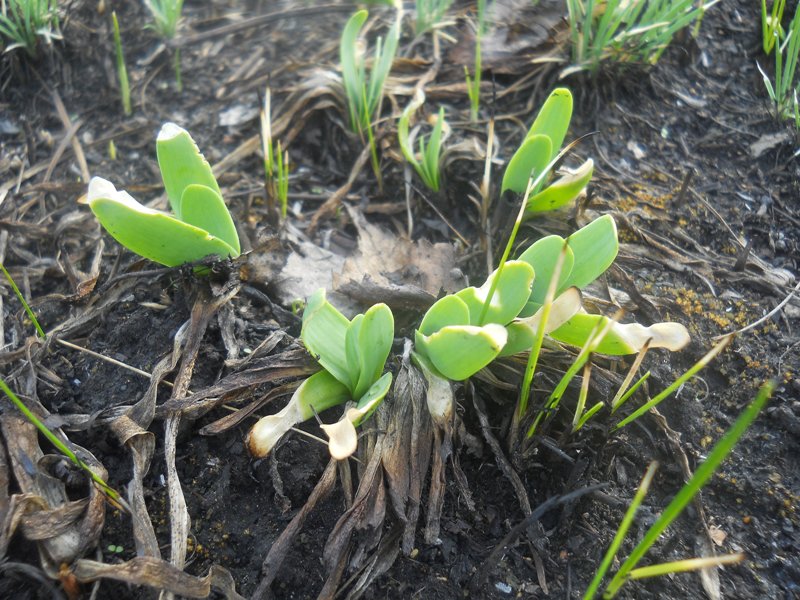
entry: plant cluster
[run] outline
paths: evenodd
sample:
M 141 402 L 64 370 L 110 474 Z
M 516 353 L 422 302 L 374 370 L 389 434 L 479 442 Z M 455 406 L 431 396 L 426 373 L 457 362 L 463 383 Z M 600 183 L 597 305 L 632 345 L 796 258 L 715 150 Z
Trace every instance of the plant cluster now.
M 637 1 L 615 0 L 567 0 L 567 7 L 572 49 L 572 65 L 563 74 L 586 70 L 594 73 L 602 62 L 609 61 L 624 63 L 634 62 L 655 64 L 669 44 L 676 33 L 693 22 L 699 23 L 707 10 L 720 0 L 697 3 L 693 0 L 643 0 Z
M 766 7 L 762 4 L 763 43 L 767 55 L 774 48 L 775 57 L 774 80 L 758 65 L 767 91 L 779 120 L 792 119 L 796 127 L 800 131 L 800 102 L 798 102 L 798 90 L 800 86 L 795 81 L 795 74 L 800 52 L 800 5 L 797 9 L 786 31 L 780 26 L 780 18 L 783 12 L 783 6 L 779 0 L 773 6 L 773 13 L 771 17 L 766 17 Z
M 349 457 L 357 448 L 356 427 L 371 415 L 384 399 L 391 385 L 393 375 L 383 372 L 394 338 L 394 322 L 391 310 L 384 304 L 378 304 L 349 320 L 327 301 L 324 288 L 309 297 L 303 316 L 301 337 L 306 348 L 318 361 L 322 369 L 304 381 L 295 392 L 286 407 L 277 414 L 264 417 L 257 422 L 248 435 L 247 445 L 254 456 L 266 456 L 280 439 L 296 424 L 309 419 L 324 410 L 351 400 L 355 403 L 337 423 L 321 426 L 329 438 L 329 449 L 332 456 L 340 460 Z
M 182 13 L 183 4 L 183 0 L 144 0 L 144 4 L 152 16 L 153 20 L 149 27 L 155 31 L 161 38 L 167 41 L 171 40 L 175 37 Z M 182 82 L 180 62 L 180 47 L 175 47 L 173 55 L 173 65 L 175 76 L 176 84 L 178 91 L 182 91 Z
M 40 39 L 49 45 L 52 41 L 61 39 L 57 0 L 5 0 L 2 4 L 2 12 L 0 12 L 0 35 L 2 39 L 5 53 L 21 47 L 32 59 L 37 56 L 38 46 Z
M 444 107 L 440 107 L 438 114 L 434 119 L 433 127 L 427 142 L 421 135 L 418 141 L 419 153 L 414 153 L 414 143 L 418 128 L 409 134 L 409 123 L 411 115 L 423 105 L 425 100 L 424 92 L 418 89 L 413 99 L 403 112 L 398 122 L 398 142 L 404 157 L 417 173 L 427 187 L 437 193 L 440 188 L 440 167 L 442 144 L 449 132 L 449 128 L 445 121 Z

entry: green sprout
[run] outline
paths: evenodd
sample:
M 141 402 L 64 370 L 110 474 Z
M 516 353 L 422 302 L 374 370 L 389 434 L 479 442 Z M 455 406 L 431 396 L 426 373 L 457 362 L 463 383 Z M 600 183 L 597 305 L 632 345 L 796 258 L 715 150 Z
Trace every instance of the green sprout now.
M 164 40 L 172 40 L 175 36 L 182 12 L 183 0 L 144 0 L 145 5 L 151 14 L 153 22 L 147 26 L 152 29 Z M 175 74 L 176 84 L 178 91 L 182 91 L 182 83 L 180 61 L 180 47 L 175 47 L 173 57 L 173 65 Z
M 162 127 L 157 140 L 157 157 L 166 191 L 174 216 L 142 205 L 123 190 L 118 190 L 107 180 L 95 176 L 90 182 L 87 199 L 91 209 L 104 228 L 121 244 L 141 256 L 170 267 L 200 260 L 212 254 L 220 258 L 240 256 L 240 246 L 237 232 L 231 216 L 222 198 L 219 187 L 211 169 L 188 132 L 173 123 L 167 123 Z
M 440 22 L 444 15 L 452 4 L 454 0 L 416 0 L 415 7 L 416 16 L 415 25 L 415 34 L 419 35 L 433 28 Z
M 421 136 L 419 140 L 419 160 L 414 151 L 414 137 L 415 133 L 409 134 L 409 123 L 410 117 L 424 102 L 425 98 L 423 90 L 418 90 L 413 100 L 403 112 L 398 122 L 398 141 L 403 155 L 412 166 L 428 188 L 435 192 L 440 190 L 440 169 L 441 147 L 443 139 L 443 131 L 449 131 L 444 116 L 444 108 L 441 107 L 427 143 Z
M 43 340 L 46 339 L 46 335 L 38 321 L 35 314 L 28 303 L 8 271 L 4 265 L 0 262 L 0 269 L 11 287 L 14 293 L 18 298 L 36 330 L 37 336 Z
M 281 218 L 286 218 L 288 207 L 288 172 L 289 162 L 288 151 L 283 152 L 280 141 L 273 140 L 272 131 L 271 108 L 271 90 L 267 87 L 263 106 L 260 114 L 262 149 L 264 157 L 264 163 L 265 179 L 268 197 L 272 207 L 276 201 L 280 209 Z
M 125 116 L 130 116 L 132 112 L 128 74 L 124 57 L 121 40 L 119 25 L 116 12 L 112 11 L 113 34 L 115 47 L 117 71 L 121 97 Z
M 769 55 L 772 51 L 775 45 L 776 40 L 780 39 L 784 36 L 781 24 L 785 8 L 786 0 L 773 0 L 771 11 L 767 11 L 766 0 L 761 0 L 761 6 L 762 28 L 762 45 L 765 54 Z
M 370 149 L 372 169 L 382 189 L 382 177 L 372 123 L 374 119 L 378 117 L 383 97 L 384 86 L 392 65 L 399 41 L 402 11 L 398 9 L 397 17 L 389 32 L 384 46 L 381 37 L 376 41 L 371 70 L 368 77 L 364 56 L 365 52 L 359 42 L 359 34 L 369 14 L 366 10 L 361 10 L 352 15 L 344 28 L 340 42 L 340 58 L 342 69 L 342 78 L 347 103 L 351 130 L 363 137 L 366 133 Z
M 798 129 L 800 129 L 800 110 L 797 99 L 797 86 L 795 82 L 795 73 L 800 53 L 800 7 L 799 5 L 785 35 L 781 38 L 781 30 L 773 30 L 773 38 L 777 43 L 775 50 L 775 68 L 774 83 L 757 62 L 757 64 L 770 98 L 774 106 L 779 119 L 785 119 L 793 117 Z
M 550 95 L 543 105 L 521 145 L 509 161 L 501 185 L 501 194 L 509 190 L 518 194 L 526 193 L 530 178 L 540 180 L 531 190 L 525 207 L 523 219 L 531 218 L 538 213 L 558 209 L 574 201 L 586 187 L 593 174 L 593 162 L 590 158 L 574 171 L 566 171 L 564 175 L 548 185 L 546 173 L 559 155 L 572 116 L 573 100 L 570 91 L 565 88 L 557 88 Z
M 633 2 L 625 0 L 567 0 L 568 20 L 570 30 L 573 65 L 562 72 L 562 76 L 584 70 L 595 72 L 601 63 L 607 60 L 619 62 L 656 64 L 676 33 L 694 21 L 702 19 L 706 10 L 720 1 L 714 0 L 705 3 L 692 0 L 644 0 Z
M 24 49 L 30 58 L 36 58 L 38 43 L 40 39 L 49 45 L 54 40 L 62 39 L 59 29 L 58 4 L 57 0 L 5 0 L 2 4 L 2 12 L 0 12 L 0 34 L 4 39 L 5 53 L 18 48 Z
M 392 375 L 383 371 L 394 338 L 394 322 L 391 310 L 384 304 L 378 304 L 349 320 L 327 301 L 324 288 L 308 298 L 303 315 L 301 338 L 308 351 L 316 358 L 323 369 L 305 380 L 295 392 L 286 407 L 277 414 L 264 417 L 257 422 L 248 435 L 247 445 L 254 456 L 265 457 L 283 436 L 295 425 L 311 418 L 323 410 L 353 400 L 355 404 L 338 423 L 321 426 L 329 438 L 329 449 L 333 458 L 340 460 L 348 457 L 357 449 L 356 427 L 369 417 L 384 399 L 391 385 Z
M 367 10 L 360 10 L 351 16 L 343 31 L 340 43 L 340 57 L 342 68 L 342 76 L 351 127 L 353 131 L 362 135 L 369 130 L 373 119 L 377 117 L 383 95 L 384 86 L 393 62 L 399 40 L 400 30 L 399 18 L 391 27 L 384 46 L 381 37 L 376 41 L 371 72 L 367 73 L 364 51 L 360 51 L 359 34 L 368 16 Z
M 473 76 L 471 77 L 466 66 L 464 67 L 467 91 L 470 102 L 470 118 L 472 122 L 477 122 L 480 104 L 480 89 L 482 74 L 482 59 L 481 42 L 485 29 L 485 18 L 486 0 L 477 0 L 477 5 L 478 21 L 475 36 L 475 48 Z
M 694 497 L 707 483 L 757 416 L 771 395 L 774 388 L 774 383 L 766 383 L 761 388 L 756 397 L 714 447 L 706 459 L 698 468 L 692 477 L 675 496 L 620 567 L 605 590 L 603 598 L 607 600 L 614 598 L 624 584 L 630 580 L 693 570 L 737 562 L 743 558 L 742 554 L 678 561 L 636 569 L 638 563 Z M 584 595 L 584 600 L 592 600 L 617 553 L 649 486 L 657 464 L 653 463 L 648 470 L 593 580 Z

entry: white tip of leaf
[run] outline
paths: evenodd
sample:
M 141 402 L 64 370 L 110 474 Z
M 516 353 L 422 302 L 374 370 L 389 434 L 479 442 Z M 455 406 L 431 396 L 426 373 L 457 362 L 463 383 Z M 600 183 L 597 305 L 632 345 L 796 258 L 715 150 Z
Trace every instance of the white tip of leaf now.
M 99 177 L 93 177 L 89 183 L 86 201 L 91 206 L 95 201 L 103 199 L 110 200 L 129 207 L 139 212 L 150 214 L 159 212 L 144 206 L 137 201 L 124 190 L 117 190 L 113 184 L 109 181 Z
M 176 124 L 172 122 L 167 122 L 162 126 L 160 130 L 157 138 L 157 142 L 167 141 L 184 133 L 187 131 Z
M 580 290 L 575 287 L 570 287 L 561 294 L 552 302 L 544 333 L 548 334 L 561 326 L 574 316 L 582 308 L 582 296 Z M 535 314 L 530 317 L 519 320 L 531 328 L 535 332 L 537 331 L 543 314 L 543 310 L 541 307 Z
M 349 457 L 356 451 L 358 439 L 356 429 L 351 419 L 352 417 L 358 418 L 358 411 L 354 409 L 349 409 L 344 417 L 339 421 L 333 424 L 323 424 L 321 427 L 329 439 L 329 451 L 332 457 L 337 460 L 343 460 Z
M 686 328 L 682 324 L 671 322 L 655 323 L 647 328 L 637 323 L 623 324 L 616 323 L 611 330 L 624 339 L 638 352 L 645 344 L 650 339 L 650 348 L 664 348 L 674 352 L 683 349 L 690 341 L 690 336 Z
M 257 458 L 262 458 L 268 455 L 281 438 L 296 424 L 304 420 L 299 403 L 295 401 L 294 396 L 287 406 L 277 414 L 263 417 L 255 424 L 248 434 L 246 444 L 251 454 Z

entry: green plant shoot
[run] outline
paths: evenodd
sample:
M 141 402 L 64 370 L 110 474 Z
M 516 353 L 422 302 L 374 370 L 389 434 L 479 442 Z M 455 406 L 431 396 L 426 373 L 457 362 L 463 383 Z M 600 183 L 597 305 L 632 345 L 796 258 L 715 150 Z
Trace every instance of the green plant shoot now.
M 413 100 L 403 112 L 398 122 L 398 141 L 404 156 L 415 170 L 427 187 L 437 193 L 440 188 L 440 171 L 441 145 L 449 130 L 444 117 L 444 108 L 441 107 L 427 143 L 421 136 L 418 143 L 420 152 L 414 153 L 414 134 L 409 135 L 409 122 L 411 114 L 417 110 L 424 102 L 425 98 L 423 90 L 418 90 Z M 446 132 L 443 138 L 443 128 Z
M 157 140 L 157 153 L 160 170 L 173 215 L 145 207 L 124 191 L 118 190 L 107 180 L 95 176 L 90 182 L 87 199 L 89 206 L 102 225 L 119 243 L 141 256 L 170 267 L 200 260 L 210 255 L 222 258 L 240 256 L 240 245 L 235 226 L 210 167 L 187 132 L 173 123 L 167 123 L 162 127 Z
M 164 40 L 171 40 L 175 37 L 182 12 L 183 0 L 144 0 L 146 6 L 153 17 L 153 21 L 148 27 L 154 30 Z M 175 47 L 173 55 L 173 65 L 175 76 L 176 86 L 180 93 L 182 90 L 182 82 L 180 60 L 180 47 Z
M 120 93 L 125 116 L 130 116 L 132 112 L 128 74 L 124 57 L 121 40 L 119 25 L 116 12 L 112 11 L 113 34 L 115 47 L 117 72 L 120 89 Z
M 766 0 L 761 0 L 762 34 L 762 46 L 765 54 L 769 55 L 775 46 L 775 42 L 783 37 L 783 32 L 781 24 L 785 7 L 785 0 L 773 0 L 770 13 L 767 9 Z
M 708 561 L 692 561 L 687 565 L 682 561 L 647 567 L 643 573 L 636 568 L 637 564 L 694 497 L 707 483 L 758 415 L 770 397 L 774 388 L 774 383 L 766 383 L 761 388 L 756 397 L 714 447 L 706 459 L 698 468 L 692 477 L 675 496 L 620 567 L 603 594 L 604 599 L 609 600 L 615 597 L 619 590 L 629 579 L 666 574 L 696 568 L 708 567 Z M 600 571 L 584 597 L 585 600 L 592 598 L 609 561 L 604 561 L 605 568 Z M 620 541 L 612 545 L 614 552 L 618 549 Z M 740 559 L 729 558 L 727 562 Z M 622 521 L 625 526 L 627 518 Z M 714 565 L 723 562 L 718 560 Z
M 356 427 L 369 417 L 384 399 L 391 385 L 392 377 L 390 373 L 382 373 L 393 342 L 394 324 L 392 312 L 385 304 L 378 304 L 349 320 L 327 301 L 324 288 L 309 297 L 304 311 L 301 337 L 308 350 L 324 369 L 308 378 L 296 391 L 285 408 L 277 414 L 265 417 L 258 421 L 248 435 L 248 447 L 254 456 L 266 456 L 285 433 L 295 425 L 330 407 L 352 400 L 356 403 L 338 423 L 322 426 L 330 439 L 329 449 L 333 457 L 340 460 L 349 456 L 356 450 L 357 440 Z
M 509 190 L 519 194 L 525 193 L 530 179 L 539 179 L 540 183 L 531 189 L 525 208 L 523 219 L 531 218 L 538 213 L 554 210 L 566 206 L 575 200 L 586 187 L 593 173 L 593 162 L 590 158 L 575 170 L 565 170 L 562 176 L 548 185 L 548 174 L 544 174 L 559 154 L 571 120 L 573 105 L 572 94 L 567 88 L 557 88 L 550 95 L 543 105 L 521 145 L 509 161 L 501 185 L 501 194 Z

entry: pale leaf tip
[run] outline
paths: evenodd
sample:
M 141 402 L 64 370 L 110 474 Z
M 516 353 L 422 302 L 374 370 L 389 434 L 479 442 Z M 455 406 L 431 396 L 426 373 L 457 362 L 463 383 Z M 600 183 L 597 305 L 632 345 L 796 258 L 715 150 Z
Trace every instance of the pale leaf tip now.
M 332 424 L 324 424 L 320 426 L 329 438 L 329 450 L 332 457 L 337 460 L 342 460 L 348 458 L 356 451 L 358 439 L 356 429 L 348 415 L 337 422 Z
M 157 142 L 161 142 L 168 141 L 186 132 L 187 131 L 176 124 L 172 122 L 167 122 L 162 126 L 160 130 L 157 138 Z

